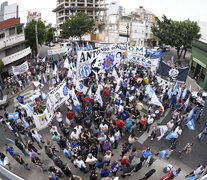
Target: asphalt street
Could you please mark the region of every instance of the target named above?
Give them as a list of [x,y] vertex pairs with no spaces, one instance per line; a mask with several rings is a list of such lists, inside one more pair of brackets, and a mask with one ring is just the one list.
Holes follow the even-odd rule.
[[[181,137],[179,137],[180,143],[177,147],[176,151],[172,154],[170,158],[167,162],[171,162],[176,163],[177,167],[181,166],[182,169],[182,165],[187,166],[193,169],[199,164],[206,164],[207,160],[206,151],[207,147],[206,138],[202,141],[198,141],[197,136],[202,129],[203,128],[203,124],[199,124],[195,123],[196,127],[196,130],[194,131],[189,130],[187,127],[184,128]],[[169,148],[171,142],[165,139],[164,138],[159,141],[155,140],[150,142],[150,138],[146,138],[146,140],[142,143],[144,144],[137,143],[137,147],[140,151],[141,150],[149,146],[150,147],[155,151],[160,151]],[[4,149],[4,145],[9,142],[5,139],[7,137],[11,139],[15,138],[13,134],[7,129],[7,131],[4,131],[4,129],[1,124],[0,127],[1,134],[0,141],[0,150]],[[188,142],[192,142],[194,143],[191,154],[185,156],[181,159],[179,159],[178,154],[179,156],[178,151],[182,149],[185,145]],[[176,54],[175,50],[171,50],[171,51],[163,54],[163,59],[171,59],[172,56]],[[9,112],[14,112],[14,99],[11,99],[7,108],[8,113]],[[162,124],[166,124],[171,118],[171,112],[169,112],[161,123]],[[46,50],[50,48],[44,46],[40,53],[40,56],[46,56],[47,54]],[[48,135],[48,133],[50,128],[49,127],[39,132],[41,133],[40,134],[49,136]],[[66,109],[63,105],[60,109],[60,110],[65,117],[66,111]],[[44,92],[48,92],[48,85],[46,84],[43,89]],[[137,137],[141,137],[142,135],[141,133],[137,131],[136,134]],[[128,136],[124,136],[123,140],[127,140]],[[27,91],[29,91],[33,89],[32,85]],[[0,114],[3,114],[3,110],[0,110]],[[143,110],[144,113],[146,113],[146,110]],[[55,124],[58,126],[56,122]],[[2,179],[4,179],[3,176]]]

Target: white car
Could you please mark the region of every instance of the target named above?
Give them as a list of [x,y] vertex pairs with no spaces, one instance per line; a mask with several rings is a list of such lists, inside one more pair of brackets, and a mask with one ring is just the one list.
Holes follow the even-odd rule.
[[199,92],[195,91],[191,93],[191,100],[193,103],[197,103],[202,106],[204,106],[206,97],[207,97],[207,92]]

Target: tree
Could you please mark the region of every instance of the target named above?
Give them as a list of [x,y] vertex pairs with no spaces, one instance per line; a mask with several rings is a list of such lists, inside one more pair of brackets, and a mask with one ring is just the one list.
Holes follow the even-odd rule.
[[78,37],[80,40],[81,42],[81,39],[84,34],[92,32],[92,31],[94,27],[94,20],[89,18],[90,17],[86,14],[82,12],[79,12],[75,14],[77,15],[72,16],[68,19],[66,21],[62,26],[62,36],[65,38],[74,37]]
[[53,28],[48,28],[50,29],[47,29],[45,37],[45,42],[52,42],[53,41],[54,31],[57,29]]
[[25,37],[27,41],[27,45],[29,45],[34,52],[37,53],[36,41],[35,26],[37,24],[38,40],[39,44],[42,45],[44,41],[46,33],[46,28],[44,24],[41,20],[35,21],[36,20],[32,20],[31,22],[26,25],[25,30]]
[[196,22],[191,21],[189,20],[181,21],[177,21],[170,19],[168,19],[164,14],[161,21],[157,16],[156,18],[156,22],[158,22],[151,27],[151,28],[154,38],[158,40],[163,44],[169,45],[176,48],[177,52],[178,59],[180,59],[182,55],[183,51],[184,53],[184,57],[185,59],[185,55],[188,48],[191,48],[191,44],[193,39],[199,39],[201,35],[199,33],[200,29]]

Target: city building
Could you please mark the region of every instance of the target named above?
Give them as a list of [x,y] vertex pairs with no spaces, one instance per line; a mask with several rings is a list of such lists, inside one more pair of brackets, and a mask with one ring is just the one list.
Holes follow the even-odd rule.
[[190,69],[189,76],[196,80],[199,86],[200,85],[206,92],[207,90],[207,32],[207,22],[198,22],[198,24],[200,27],[201,38],[198,40],[194,40],[192,43],[192,51],[190,63]]
[[134,14],[135,14],[139,15],[142,21],[146,21],[152,23],[156,23],[155,16],[153,13],[147,10],[145,10],[143,6],[139,6],[139,7],[137,10],[136,8]]
[[20,22],[20,18],[11,18],[4,21],[0,22],[0,58],[2,61],[4,65],[3,72],[0,76],[5,77],[9,75],[7,74],[13,74],[12,70],[12,66],[21,64],[24,61],[30,57],[31,51],[30,47],[26,47],[26,43],[24,31],[24,24]]
[[100,23],[104,21],[104,15],[103,11],[105,10],[105,0],[57,0],[56,7],[56,8],[52,11],[56,13],[56,18],[57,30],[59,37],[61,34],[61,27],[62,25],[65,21],[67,19],[71,16],[76,14],[78,12],[85,12],[89,17],[94,19],[96,23],[97,22]]
[[4,21],[11,18],[18,18],[18,6],[15,2],[15,4],[8,5],[8,2],[6,1],[1,4],[0,15],[0,21]]
[[41,13],[34,12],[28,11],[27,19],[27,23],[29,23],[33,20],[35,20],[36,21],[41,20]]

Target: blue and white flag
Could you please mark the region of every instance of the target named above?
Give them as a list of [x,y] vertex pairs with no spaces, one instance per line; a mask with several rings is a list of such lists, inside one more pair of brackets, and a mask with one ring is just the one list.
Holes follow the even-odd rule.
[[153,57],[160,58],[162,57],[162,49],[161,51],[157,51],[147,48],[146,49],[146,54]]
[[9,138],[4,138],[6,139],[12,143],[16,144],[15,143],[15,142]]
[[194,175],[196,176],[189,177],[184,180],[196,180],[198,176],[199,175]]
[[198,107],[196,106],[194,106],[190,112],[188,116],[188,121],[190,121],[193,117],[194,114]]
[[177,138],[177,136],[174,131],[171,131],[166,137],[165,139],[170,140],[174,138]]
[[72,91],[72,98],[74,106],[75,106],[79,105],[80,107],[80,103],[75,93],[74,88]]
[[163,158],[163,159],[168,155],[166,154],[170,151],[167,149],[159,152],[161,154],[161,158]]
[[185,105],[185,109],[187,109],[188,106],[190,101],[190,95],[184,104]]
[[69,64],[69,61],[67,57],[64,62],[64,66],[63,67],[67,69],[68,69],[73,65]]
[[114,76],[115,80],[119,79],[119,77],[114,67],[113,69],[112,76]]
[[76,43],[76,52],[80,51],[81,50],[79,45],[77,41]]
[[190,131],[191,130],[195,130],[195,127],[194,120],[192,119],[186,124]]
[[82,84],[78,79],[76,82],[76,90],[79,92],[83,92],[81,93],[86,94],[88,89],[87,87]]
[[30,97],[30,100],[33,101],[40,96],[36,95],[34,95]]
[[82,46],[81,50],[84,51],[85,51],[85,47],[83,42],[82,45]]
[[71,55],[72,55],[72,46],[71,46],[64,55],[68,55],[66,56]]
[[91,51],[92,49],[93,51],[93,47],[92,46],[88,41],[86,45],[87,46],[87,50]]
[[43,74],[43,80],[46,85],[46,83],[47,81],[45,75],[45,71]]
[[13,112],[15,113],[8,113],[8,119],[12,119],[16,120],[19,119],[19,113],[17,112]]
[[172,85],[168,91],[168,99],[171,99],[172,95]]
[[96,96],[95,100],[97,100],[101,106],[102,108],[103,104],[103,101],[101,96],[100,89],[98,88],[95,94],[95,98]]
[[147,94],[148,94],[151,99],[152,96],[154,91],[151,87],[149,83],[146,87]]
[[176,94],[178,90],[178,83],[176,81],[176,83],[173,90],[172,95],[176,95]]
[[88,95],[91,99],[92,95],[92,92],[91,87],[88,92]]
[[45,57],[40,61],[45,62],[46,61],[46,57]]
[[47,98],[47,94],[45,94],[42,90],[41,95],[43,100],[45,100]]
[[187,94],[187,88],[186,87],[183,91],[181,100],[182,99],[183,100]]
[[182,88],[180,86],[178,92],[176,99],[177,97],[177,103],[179,100],[182,92]]
[[26,111],[28,116],[32,117],[33,115],[33,109],[28,103],[24,105],[22,104],[20,104],[22,108]]

